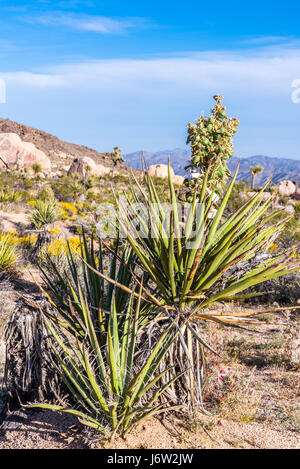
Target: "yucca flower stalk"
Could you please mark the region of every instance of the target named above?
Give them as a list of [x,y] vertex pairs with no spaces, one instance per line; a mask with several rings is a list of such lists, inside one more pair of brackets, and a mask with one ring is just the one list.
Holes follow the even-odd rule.
[[186,193],[186,200],[191,203],[195,187],[203,182],[205,176],[209,171],[209,178],[206,183],[208,190],[213,189],[221,196],[230,173],[227,164],[227,160],[233,156],[233,144],[232,137],[236,134],[239,121],[235,118],[229,118],[226,113],[226,108],[222,103],[223,96],[217,95],[213,97],[216,102],[209,117],[204,117],[203,113],[194,123],[188,124],[188,133],[187,144],[191,143],[191,162],[185,169],[191,169],[195,177],[191,179],[185,179],[185,185],[190,189]]

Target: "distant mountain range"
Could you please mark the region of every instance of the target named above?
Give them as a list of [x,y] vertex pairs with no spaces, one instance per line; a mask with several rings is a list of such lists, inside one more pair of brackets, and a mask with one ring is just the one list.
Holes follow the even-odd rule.
[[[238,180],[251,180],[250,166],[258,165],[264,168],[262,173],[256,176],[256,184],[261,185],[271,177],[274,183],[287,179],[294,181],[300,186],[300,160],[295,160],[259,155],[249,157],[240,159],[240,166],[238,176]],[[154,153],[144,151],[143,154],[148,165],[159,164],[167,164],[169,157],[172,166],[176,174],[182,175],[186,175],[184,168],[187,164],[190,154],[189,150],[177,148],[173,150],[167,150]],[[126,165],[138,169],[142,169],[141,160],[142,150],[125,155]],[[231,171],[235,170],[239,160],[237,157],[233,157],[228,160],[228,166]]]
[[[52,163],[60,167],[71,163],[75,157],[86,156],[93,158],[96,163],[111,167],[112,163],[111,153],[100,153],[90,148],[63,141],[56,137],[43,131],[6,119],[0,118],[0,133],[17,133],[23,141],[33,143],[37,148],[41,150],[50,158]],[[275,184],[281,180],[288,179],[294,181],[300,186],[300,160],[296,160],[279,158],[258,155],[241,159],[238,180],[246,179],[251,180],[250,166],[258,165],[264,168],[263,172],[256,177],[256,183],[258,186],[264,183],[268,179],[272,177]],[[167,150],[154,153],[144,151],[144,156],[148,165],[158,164],[160,163],[167,164],[169,156],[176,175],[186,175],[184,168],[189,160],[190,152],[188,149],[183,149],[177,148],[172,150]],[[120,170],[126,170],[126,166],[130,166],[135,169],[142,169],[141,160],[142,151],[139,151],[125,155],[125,165],[120,165]],[[231,171],[234,171],[239,160],[237,157],[229,158],[228,165]],[[65,155],[64,160],[61,154]]]

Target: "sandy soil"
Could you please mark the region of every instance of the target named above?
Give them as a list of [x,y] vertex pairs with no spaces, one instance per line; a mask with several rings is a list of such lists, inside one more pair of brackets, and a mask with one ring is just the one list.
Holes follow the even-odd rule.
[[209,431],[209,435],[200,428],[189,432],[187,427],[177,422],[175,426],[167,419],[164,423],[154,418],[149,418],[144,424],[140,424],[128,435],[123,438],[117,436],[113,442],[102,440],[88,444],[85,437],[73,418],[69,416],[55,414],[50,411],[35,412],[28,419],[20,418],[18,427],[13,430],[7,429],[0,439],[0,449],[77,449],[92,448],[101,449],[105,448],[122,449],[219,449],[233,449],[237,448],[252,449],[282,448],[295,449],[300,448],[300,442],[298,434],[288,430],[283,431],[279,425],[273,427],[255,422],[246,424],[223,420],[222,424]]
[[30,223],[29,216],[28,214],[23,212],[23,211],[19,213],[5,212],[0,210],[0,229],[3,231],[20,231],[20,228],[24,229],[25,227],[29,227]]

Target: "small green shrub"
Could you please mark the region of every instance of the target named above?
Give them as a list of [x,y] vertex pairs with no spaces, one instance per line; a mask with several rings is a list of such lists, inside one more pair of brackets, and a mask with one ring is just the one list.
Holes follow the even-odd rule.
[[39,164],[37,163],[33,165],[32,168],[35,174],[39,174],[42,170],[42,166]]

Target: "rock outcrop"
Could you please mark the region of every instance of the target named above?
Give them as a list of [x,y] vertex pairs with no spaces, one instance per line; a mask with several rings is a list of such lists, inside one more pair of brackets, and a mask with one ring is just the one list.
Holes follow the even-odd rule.
[[90,174],[96,176],[103,176],[111,172],[110,168],[96,163],[92,158],[86,157],[81,157],[79,158],[75,158],[72,163],[68,171],[68,175],[72,175],[76,174],[83,178]]
[[280,181],[278,185],[278,189],[280,193],[281,196],[285,197],[289,197],[293,195],[296,192],[297,188],[296,184],[289,180],[282,180],[284,181]]
[[49,171],[51,168],[51,161],[43,151],[37,149],[33,143],[23,142],[17,134],[13,133],[0,133],[0,168],[6,168],[14,170],[20,170],[26,168],[31,168],[35,164],[40,164],[42,171]]
[[[163,179],[167,179],[168,177],[168,165],[162,164],[155,164],[157,165],[153,165],[149,166],[148,171],[149,176]],[[172,179],[175,175],[174,170],[171,168],[170,167]]]
[[[163,179],[167,179],[168,177],[168,165],[162,164],[155,164],[157,165],[153,165],[149,166],[148,170],[148,174],[152,177],[160,178]],[[173,168],[171,166],[170,171],[171,169],[171,174],[172,182],[175,184],[182,185],[184,181],[184,177],[183,176],[175,175]]]

